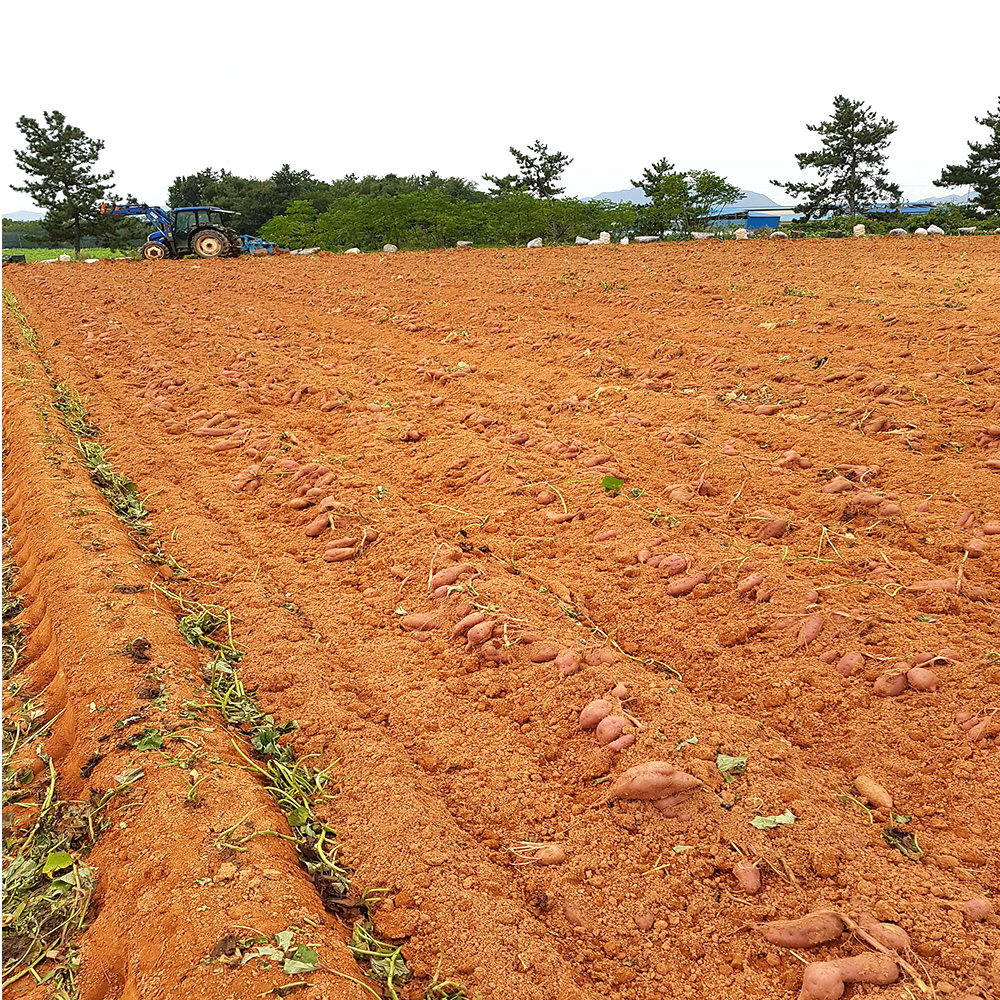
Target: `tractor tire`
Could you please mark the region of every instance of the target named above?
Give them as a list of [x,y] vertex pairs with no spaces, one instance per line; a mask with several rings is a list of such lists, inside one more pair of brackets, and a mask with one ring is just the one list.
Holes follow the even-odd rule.
[[191,248],[196,255],[202,258],[226,257],[230,249],[229,242],[221,231],[214,229],[198,232],[191,240]]
[[148,241],[140,249],[140,255],[142,259],[149,260],[157,260],[168,259],[170,256],[169,248],[163,243],[154,241]]
[[236,231],[226,229],[224,234],[230,245],[228,257],[238,257],[242,255],[244,251],[244,247],[242,237]]

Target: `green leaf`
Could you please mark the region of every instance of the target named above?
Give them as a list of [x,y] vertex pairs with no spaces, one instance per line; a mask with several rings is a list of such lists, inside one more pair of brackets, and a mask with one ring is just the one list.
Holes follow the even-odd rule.
[[266,944],[262,944],[245,953],[240,964],[245,965],[250,961],[258,959],[263,960],[272,960],[276,962],[281,962],[284,957],[284,949],[280,949]]
[[378,978],[387,981],[402,981],[410,977],[411,971],[397,948],[387,955],[375,956],[370,957],[370,966],[374,975]]
[[742,756],[731,756],[723,754],[718,754],[716,760],[717,769],[721,772],[736,775],[740,775],[745,773],[748,758],[746,755]]
[[612,496],[616,496],[621,488],[624,484],[624,480],[607,474],[602,480],[602,486],[606,493]]
[[143,777],[145,773],[143,769],[139,768],[133,768],[112,777],[121,785],[131,785]]
[[163,743],[163,736],[156,729],[147,729],[135,745],[135,750],[142,751],[161,748]]
[[291,946],[294,935],[290,929],[274,934],[274,938],[277,944],[283,951],[287,951]]
[[676,845],[672,847],[673,853],[678,854],[691,850],[695,849],[695,847],[691,845]]
[[796,818],[794,814],[790,810],[786,810],[783,814],[775,816],[764,817],[758,816],[748,822],[756,828],[763,830],[775,828],[782,825],[789,825],[794,823]]
[[47,854],[42,870],[43,874],[48,875],[55,871],[73,866],[73,858],[66,851],[54,851]]
[[283,964],[283,970],[286,974],[293,975],[315,971],[319,965],[317,952],[304,945],[299,945],[291,958],[286,959]]
[[907,823],[912,819],[912,815],[900,814],[894,816],[894,822],[898,824],[903,824]]
[[291,810],[287,815],[287,821],[291,827],[299,827],[304,825],[309,821],[310,815],[310,810],[305,806],[299,806]]

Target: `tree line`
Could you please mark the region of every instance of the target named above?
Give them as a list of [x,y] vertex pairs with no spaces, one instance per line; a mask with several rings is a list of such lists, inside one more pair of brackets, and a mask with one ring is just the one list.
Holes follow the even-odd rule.
[[[461,238],[485,245],[517,244],[539,235],[556,242],[608,230],[615,238],[631,233],[661,236],[698,227],[722,207],[739,199],[743,192],[724,177],[706,169],[679,170],[665,157],[644,168],[634,184],[650,199],[643,205],[561,198],[560,178],[573,159],[538,140],[524,150],[509,147],[517,169],[504,176],[484,174],[487,190],[464,178],[427,175],[346,176],[329,182],[285,164],[266,179],[240,177],[227,170],[210,168],[174,180],[167,195],[170,206],[214,205],[240,212],[236,228],[291,246],[318,245],[328,250],[356,246],[371,250],[385,243],[416,249],[450,245]],[[100,201],[135,201],[116,197],[110,187],[114,172],[98,173],[95,164],[105,143],[90,138],[55,111],[44,113],[44,123],[23,116],[17,123],[27,145],[14,155],[27,180],[11,188],[27,193],[47,213],[40,225],[51,242],[73,242],[78,252],[81,238],[91,235],[114,247],[133,240],[145,227],[137,220],[100,215]],[[807,128],[820,136],[820,148],[795,155],[798,167],[815,178],[773,183],[797,200],[796,209],[808,220],[834,212],[853,218],[880,202],[899,204],[902,191],[889,179],[886,151],[897,126],[864,103],[837,95],[830,118]],[[984,211],[1000,211],[1000,100],[997,109],[974,121],[991,131],[986,143],[970,142],[966,163],[945,165],[934,184],[946,188],[968,186],[976,192],[974,204]]]

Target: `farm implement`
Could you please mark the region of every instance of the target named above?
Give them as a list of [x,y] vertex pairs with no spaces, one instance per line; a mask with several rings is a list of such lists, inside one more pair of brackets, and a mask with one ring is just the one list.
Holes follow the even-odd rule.
[[213,206],[191,206],[168,210],[161,207],[142,204],[115,205],[101,204],[100,213],[115,216],[144,216],[155,229],[140,249],[140,255],[147,260],[179,258],[192,253],[202,258],[223,257],[238,257],[245,253],[256,256],[263,255],[301,253],[279,247],[274,243],[246,234],[240,234],[226,224],[225,216],[239,214]]

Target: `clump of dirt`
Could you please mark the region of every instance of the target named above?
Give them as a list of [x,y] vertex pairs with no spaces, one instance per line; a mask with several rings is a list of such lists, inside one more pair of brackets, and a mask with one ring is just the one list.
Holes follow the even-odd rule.
[[[907,243],[882,240],[714,243],[71,266],[4,273],[37,338],[37,354],[5,323],[4,404],[12,457],[5,482],[28,639],[21,670],[55,722],[46,746],[70,797],[109,786],[121,767],[145,770],[101,840],[96,920],[79,941],[83,994],[239,996],[289,984],[280,967],[300,945],[319,958],[304,976],[330,997],[372,995],[344,975],[374,983],[395,954],[410,976],[389,980],[400,996],[418,997],[446,979],[489,997],[792,997],[803,979],[796,948],[774,943],[752,925],[832,909],[864,928],[874,919],[909,935],[899,986],[866,988],[875,996],[1000,990],[1000,922],[963,903],[996,895],[1000,637],[995,611],[1000,575],[1000,392],[997,365],[1000,246],[988,236]],[[207,639],[240,651],[240,682],[277,727],[297,758],[329,769],[339,792],[317,807],[351,885],[321,895],[290,843],[295,828],[232,748],[253,752],[252,736],[216,711],[202,679],[214,647],[186,645],[177,629],[197,607],[227,610]],[[76,391],[114,468],[134,484],[148,511],[144,537],[113,521],[70,445],[48,444],[38,394],[49,382]],[[810,962],[869,953],[865,937],[844,935],[809,948]],[[197,751],[230,764],[152,767]],[[271,969],[219,961],[278,950]],[[139,741],[126,748],[114,722],[132,718]],[[52,370],[32,384],[24,375],[41,357]]]

